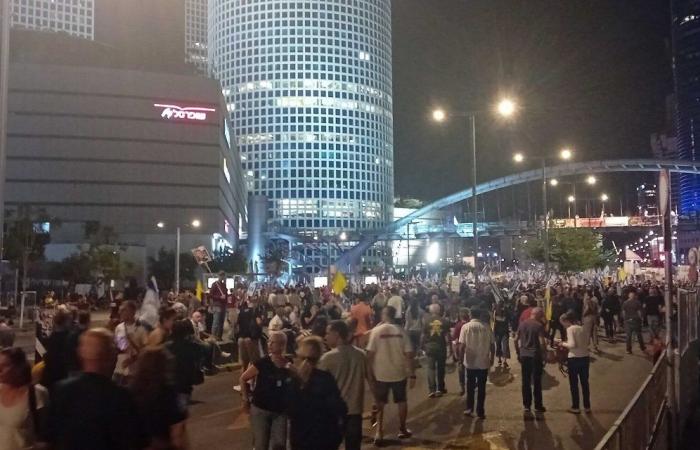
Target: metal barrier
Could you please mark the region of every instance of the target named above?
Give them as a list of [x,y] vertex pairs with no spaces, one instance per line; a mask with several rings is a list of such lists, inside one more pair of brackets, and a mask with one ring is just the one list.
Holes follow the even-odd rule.
[[674,421],[675,438],[679,438],[686,422],[698,400],[698,363],[700,324],[700,308],[697,290],[678,289],[677,299],[677,319],[672,330],[673,334],[674,348],[667,349],[657,362],[652,371],[623,412],[597,446],[595,450],[668,450],[670,446],[670,434],[671,416],[666,398],[668,374],[667,352],[671,352],[674,363],[675,406]]
[[667,367],[665,355],[659,358],[652,371],[634,397],[597,446],[595,450],[641,450],[645,449],[664,450],[668,449],[667,435],[664,431],[667,427],[666,387],[667,373]]

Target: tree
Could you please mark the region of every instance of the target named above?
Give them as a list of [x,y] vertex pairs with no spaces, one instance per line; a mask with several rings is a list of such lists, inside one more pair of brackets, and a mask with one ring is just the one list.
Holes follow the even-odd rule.
[[52,218],[44,209],[35,208],[30,205],[19,205],[16,210],[10,210],[6,212],[8,226],[4,241],[4,257],[11,261],[13,266],[20,269],[22,276],[22,286],[25,291],[28,287],[28,275],[30,263],[40,260],[44,257],[45,246],[50,242],[50,230],[52,226],[60,226],[60,222],[56,218]]
[[[560,271],[564,272],[571,271],[581,271],[589,269],[603,267],[614,259],[613,251],[603,249],[601,235],[585,228],[575,229],[557,229],[549,231],[549,247],[550,261],[558,265]],[[530,239],[526,245],[525,249],[530,258],[540,262],[544,262],[544,243],[542,239]]]
[[121,254],[127,247],[118,243],[118,235],[112,227],[102,225],[96,222],[88,222],[85,227],[85,235],[87,242],[77,247],[77,252],[66,258],[61,262],[60,267],[54,267],[53,274],[72,283],[94,283],[101,279],[105,280],[120,279],[131,273],[134,268],[133,263],[122,261]]
[[[174,287],[175,275],[175,250],[167,250],[162,246],[158,252],[157,257],[148,257],[148,264],[149,272],[156,278],[159,288],[169,289]],[[197,264],[192,255],[188,253],[182,253],[179,255],[180,261],[180,280],[194,282],[196,278],[196,274]]]

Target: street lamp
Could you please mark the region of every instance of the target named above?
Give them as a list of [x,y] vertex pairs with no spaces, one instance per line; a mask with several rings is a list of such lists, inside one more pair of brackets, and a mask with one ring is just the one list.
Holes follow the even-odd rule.
[[575,198],[573,195],[569,195],[567,198],[568,204],[568,217],[570,220],[571,216],[571,204],[575,202]]
[[[485,111],[474,110],[455,113],[452,114],[456,116],[467,117],[469,122],[472,159],[472,186],[473,218],[472,222],[474,262],[475,272],[478,267],[478,207],[476,190],[477,180],[476,138],[476,116]],[[496,105],[495,110],[497,114],[503,118],[510,118],[515,114],[518,108],[516,102],[508,98],[502,98]],[[437,108],[432,113],[433,120],[440,123],[446,121],[448,115],[443,109]]]
[[[181,245],[181,226],[176,226],[176,239],[175,262],[175,274],[174,289],[177,294],[180,290],[180,260],[179,260]],[[189,225],[192,229],[198,229],[201,225],[201,220],[194,218]],[[166,225],[164,221],[160,221],[155,224],[158,229],[164,229]]]
[[592,175],[591,175],[586,178],[586,183],[590,185],[595,185],[597,181],[596,177]]
[[607,194],[603,193],[600,198],[601,200],[602,209],[601,212],[602,216],[604,216],[605,202],[607,202],[609,198]]
[[559,183],[560,182],[556,179],[551,179],[550,182],[551,186],[556,187]]
[[[546,171],[547,155],[540,155],[536,157],[541,160],[542,166],[542,189],[543,209],[544,213],[543,217],[544,223],[544,246],[545,268],[545,274],[549,274],[549,250],[548,246],[549,242],[548,229],[548,215],[549,213],[547,203],[547,180]],[[559,158],[568,161],[573,157],[573,151],[567,148],[563,148],[559,153]],[[513,156],[514,162],[522,162],[525,160],[525,156],[521,153],[517,153]],[[551,183],[554,187],[558,184],[558,180],[552,179]]]
[[344,231],[340,233],[339,238],[342,241],[346,241],[347,239],[347,233]]

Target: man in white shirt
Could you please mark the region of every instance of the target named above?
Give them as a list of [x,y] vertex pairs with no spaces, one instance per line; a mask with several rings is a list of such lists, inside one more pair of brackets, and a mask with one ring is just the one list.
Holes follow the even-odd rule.
[[382,312],[382,323],[371,331],[367,347],[368,361],[376,382],[375,387],[375,397],[378,409],[377,422],[377,431],[375,437],[375,444],[381,445],[383,438],[383,413],[384,407],[388,401],[389,392],[392,392],[393,401],[397,404],[400,423],[399,439],[411,438],[412,432],[406,428],[407,411],[407,379],[410,388],[414,387],[416,378],[413,365],[413,351],[411,343],[403,328],[395,323],[396,311],[392,306],[386,306]]
[[399,324],[402,324],[403,314],[403,303],[404,303],[403,299],[399,294],[399,290],[395,287],[391,289],[392,296],[387,300],[387,306],[394,308],[395,312],[394,320]]
[[466,386],[467,394],[465,415],[472,417],[474,413],[475,391],[478,390],[478,395],[476,399],[476,413],[479,419],[485,419],[485,407],[486,385],[489,369],[494,363],[494,349],[495,339],[489,323],[490,316],[487,310],[472,309],[472,320],[462,327],[459,340],[459,351],[466,370]]

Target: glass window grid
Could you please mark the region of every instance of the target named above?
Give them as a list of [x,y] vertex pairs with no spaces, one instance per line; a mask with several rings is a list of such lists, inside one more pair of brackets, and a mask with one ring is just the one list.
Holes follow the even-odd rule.
[[[391,115],[391,38],[389,1],[344,1],[302,2],[271,0],[250,4],[237,0],[214,0],[210,5],[210,68],[221,81],[242,154],[246,156],[243,168],[253,174],[250,184],[253,191],[282,203],[270,203],[273,221],[281,226],[299,228],[324,228],[329,227],[376,228],[389,221],[393,199],[393,123]],[[288,206],[306,201],[303,208]],[[340,208],[331,201],[342,200]]]

